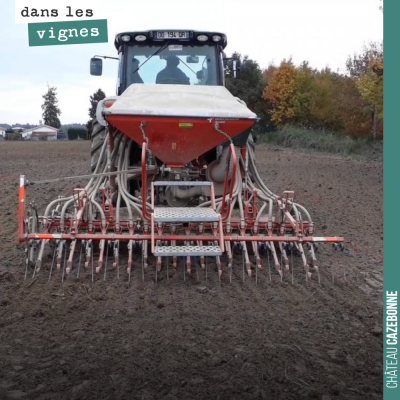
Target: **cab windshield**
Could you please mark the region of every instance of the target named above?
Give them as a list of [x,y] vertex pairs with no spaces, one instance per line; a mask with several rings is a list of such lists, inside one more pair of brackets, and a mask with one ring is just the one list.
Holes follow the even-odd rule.
[[155,45],[150,47],[140,46],[128,46],[127,57],[127,87],[133,83],[156,84],[175,84],[198,85],[217,85],[217,63],[215,47],[211,45],[207,45],[196,47],[189,44],[176,44],[166,45],[161,42],[159,46]]

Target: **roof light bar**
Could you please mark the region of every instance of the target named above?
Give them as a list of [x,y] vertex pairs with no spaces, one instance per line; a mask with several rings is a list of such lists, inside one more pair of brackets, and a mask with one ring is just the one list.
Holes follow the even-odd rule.
[[208,40],[208,36],[206,35],[198,35],[197,38],[198,40],[203,42]]
[[144,35],[137,35],[136,37],[135,35],[135,40],[141,42],[146,40],[148,38]]

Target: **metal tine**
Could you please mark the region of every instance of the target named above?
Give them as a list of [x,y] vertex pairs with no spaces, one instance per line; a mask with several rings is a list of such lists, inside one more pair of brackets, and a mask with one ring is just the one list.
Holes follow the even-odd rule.
[[103,265],[104,259],[104,255],[105,239],[101,239],[99,243],[99,253],[98,264],[96,268],[96,273],[99,273],[101,270]]
[[60,270],[61,266],[61,262],[63,250],[63,247],[65,243],[65,240],[61,240],[59,243],[57,253],[57,261],[56,259],[57,270]]
[[144,248],[145,246],[143,245],[144,241],[142,243],[141,255],[142,267],[142,280],[144,283],[144,277],[145,279],[144,272],[144,250],[145,252]]
[[[204,269],[205,267],[205,258],[204,256],[200,256],[200,263],[201,269]],[[198,246],[202,246],[203,245],[203,241],[198,241],[196,242]]]
[[229,282],[232,283],[232,275],[233,263],[232,252],[231,243],[230,241],[226,241],[225,244],[225,246],[228,258],[228,264],[229,278]]
[[294,284],[294,261],[293,252],[293,248],[291,248],[290,254],[292,269],[292,284]]
[[113,253],[114,255],[114,259],[113,268],[117,268],[117,278],[119,281],[119,240],[116,240],[114,243]]
[[287,258],[286,248],[285,250],[286,243],[282,242],[279,242],[280,249],[283,260],[284,262],[285,268],[288,272],[290,270],[288,256]]
[[62,282],[64,282],[66,267],[67,258],[67,254],[68,248],[67,250],[67,246],[66,244],[65,248],[66,246],[64,254],[64,259],[62,271]]
[[244,261],[247,273],[250,278],[252,276],[251,265],[250,261],[246,244],[247,243],[243,241],[241,242],[242,246],[244,258]]
[[256,261],[256,268],[261,269],[262,269],[262,264],[261,259],[259,253],[258,243],[254,241],[253,243],[252,241],[253,249]]
[[265,242],[265,250],[267,254],[267,258],[266,256],[267,261],[268,273],[270,283],[272,281],[271,272],[271,253],[270,246],[268,242]]
[[255,256],[256,263],[255,268],[255,278],[256,286],[258,283],[258,269],[260,269],[262,268],[261,261],[258,250],[258,243],[254,241],[255,242],[252,242],[253,251]]
[[242,245],[242,279],[244,283],[245,280],[245,260],[244,249]]
[[78,265],[77,274],[77,278],[79,278],[79,275],[82,261],[82,257],[83,249],[85,245],[85,240],[81,240],[80,251],[79,261]]
[[91,252],[91,275],[92,285],[94,282],[94,249],[92,245],[91,247],[92,251]]
[[128,263],[127,267],[128,279],[130,283],[131,272],[132,264],[132,258],[133,244],[133,240],[129,240],[128,245],[127,243],[128,253]]
[[[28,272],[29,260],[28,249],[26,246],[25,251],[26,254],[25,259],[25,273],[24,280],[26,280]],[[29,246],[29,245],[30,244],[26,245]]]
[[37,248],[37,243],[34,239],[31,243],[31,245],[29,253],[29,259],[31,263],[35,264],[34,262],[36,250]]
[[113,268],[116,268],[118,264],[119,260],[118,256],[119,254],[118,250],[119,246],[119,240],[116,240],[112,243],[114,243],[113,250],[114,257]]
[[[161,270],[162,264],[162,257],[158,255],[156,265],[155,276],[156,284],[158,281],[158,274]],[[160,240],[156,242],[157,247],[158,246],[162,245],[162,240],[161,242]]]
[[275,246],[273,241],[269,242],[270,246],[271,253],[272,253],[274,264],[275,262],[275,267],[281,279],[282,282],[283,278],[283,272],[277,256]]
[[86,257],[84,266],[86,270],[89,266],[90,261],[92,252],[91,253],[92,241],[91,239],[89,240],[87,240],[85,244],[86,246]]
[[222,268],[220,256],[217,256],[216,259],[217,268],[219,281],[221,283],[222,272]]
[[162,259],[159,255],[159,257],[157,257],[157,261],[155,273],[155,280],[157,284],[158,281],[158,274],[161,270],[162,263]]
[[303,243],[298,243],[297,246],[301,254],[301,255],[303,262],[303,266],[306,273],[306,279],[307,283],[309,278],[310,279],[312,274],[309,271],[309,265],[308,265],[304,250],[302,244]]
[[71,242],[70,249],[70,254],[67,263],[66,273],[67,275],[71,272],[73,263],[73,257],[75,250],[76,245],[76,241],[75,239]]
[[188,275],[191,275],[191,258],[192,257],[188,256],[186,258],[186,267]]
[[258,284],[258,270],[259,268],[257,264],[256,263],[255,274],[255,282],[257,286]]
[[159,272],[161,272],[162,266],[162,258],[163,257],[159,256],[157,258],[157,265],[156,263],[157,267],[156,270]]
[[148,265],[148,240],[144,240],[142,246],[143,246],[144,268],[147,269]]
[[267,249],[267,261],[268,265],[269,277],[270,282],[272,282],[271,267],[271,262],[270,257],[271,253],[272,253],[270,244],[267,241],[266,245]]
[[317,265],[317,261],[315,253],[314,244],[310,243],[308,244],[309,248],[309,251],[313,266],[317,273],[319,286],[320,284],[321,286],[321,282],[319,268]]
[[41,243],[41,244],[38,256],[34,269],[32,279],[34,279],[36,274],[39,273],[40,270],[42,265],[43,256],[45,245],[47,244],[48,240],[43,240]]
[[[173,266],[176,270],[177,269],[177,265],[178,261],[176,256],[173,256]],[[174,239],[171,244],[172,246],[176,246],[176,242]]]
[[106,256],[105,260],[103,281],[106,281],[106,277],[107,267],[108,260],[109,250],[112,245],[112,242],[110,241],[106,241],[106,245],[105,243],[106,249]]
[[48,282],[50,282],[52,274],[52,272],[54,265],[56,254],[57,248],[55,245],[53,253],[52,261],[50,269]]

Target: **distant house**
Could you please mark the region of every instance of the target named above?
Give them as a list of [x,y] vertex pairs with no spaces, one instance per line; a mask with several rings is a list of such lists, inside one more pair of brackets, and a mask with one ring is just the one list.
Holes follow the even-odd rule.
[[36,141],[41,140],[53,141],[57,140],[57,137],[58,129],[50,126],[45,125],[41,125],[39,126],[34,128],[23,130],[22,135],[23,139]]
[[7,128],[0,126],[0,140],[4,140],[5,139],[6,135]]

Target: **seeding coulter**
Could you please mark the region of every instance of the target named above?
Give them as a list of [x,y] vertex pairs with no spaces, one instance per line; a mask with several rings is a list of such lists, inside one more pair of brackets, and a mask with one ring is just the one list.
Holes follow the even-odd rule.
[[[306,279],[310,279],[312,268],[317,272],[316,244],[329,242],[339,248],[343,248],[343,237],[314,237],[314,225],[307,208],[295,202],[294,191],[285,191],[279,195],[273,193],[262,180],[256,166],[252,129],[258,117],[225,88],[225,73],[231,73],[235,78],[240,62],[225,57],[226,35],[216,32],[174,31],[121,32],[115,40],[119,63],[117,94],[99,102],[93,123],[90,172],[87,186],[75,189],[69,196],[56,198],[40,214],[35,204],[26,205],[25,188],[31,184],[24,176],[20,176],[19,219],[19,241],[26,243],[26,276],[31,266],[35,277],[43,267],[49,248],[52,253],[50,276],[55,268],[62,270],[63,279],[72,274],[78,275],[83,268],[91,272],[92,279],[111,268],[119,272],[123,267],[128,281],[134,268],[153,269],[157,275],[164,268],[177,268],[179,262],[184,264],[185,276],[192,273],[194,268],[206,268],[207,261],[214,260],[219,279],[227,270],[231,279],[237,253],[241,254],[243,272],[253,278],[269,259],[282,280],[284,270],[289,270],[289,254],[297,254],[302,261]],[[91,59],[91,75],[102,75],[102,59],[98,56]],[[83,176],[56,179],[75,179]]]

